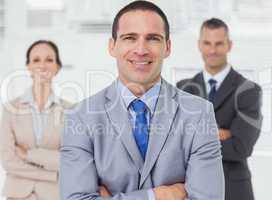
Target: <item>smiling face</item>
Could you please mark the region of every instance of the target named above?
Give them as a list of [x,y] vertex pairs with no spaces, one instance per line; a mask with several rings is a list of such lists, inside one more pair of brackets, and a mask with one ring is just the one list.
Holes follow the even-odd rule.
[[122,82],[126,85],[138,85],[146,90],[156,83],[160,78],[163,59],[169,56],[170,52],[170,40],[166,41],[165,34],[164,23],[162,19],[157,13],[150,11],[134,10],[136,11],[130,11],[122,15],[119,21],[116,41],[111,38],[109,44],[109,51],[112,56],[116,58],[118,67],[119,77]]
[[224,68],[227,63],[227,55],[230,51],[232,46],[232,42],[230,41],[228,36],[224,28],[209,29],[204,27],[202,31],[201,30],[201,35],[199,41],[199,49],[202,55],[202,57],[205,63],[205,66],[208,72],[214,74],[220,71]]
[[31,50],[31,51],[29,55],[29,59],[28,68],[31,73],[34,82],[40,84],[51,83],[52,80],[58,71],[60,67],[57,63],[56,58],[56,54],[54,50],[49,45],[44,43],[42,43],[35,45]]

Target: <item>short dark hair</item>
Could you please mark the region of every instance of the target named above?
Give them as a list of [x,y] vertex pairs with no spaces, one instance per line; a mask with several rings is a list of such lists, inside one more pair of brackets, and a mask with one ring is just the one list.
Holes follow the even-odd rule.
[[162,19],[164,23],[165,34],[166,40],[169,40],[170,29],[168,20],[165,14],[158,6],[153,3],[148,1],[138,0],[130,3],[121,9],[116,15],[113,22],[112,29],[112,37],[115,41],[117,38],[117,34],[119,23],[121,16],[128,12],[133,11],[139,10],[146,11],[151,11],[157,13]]
[[30,54],[33,48],[38,45],[41,44],[45,44],[51,47],[53,50],[55,54],[56,58],[56,62],[59,66],[60,68],[62,67],[62,63],[60,59],[59,52],[57,45],[53,42],[49,40],[40,40],[33,42],[27,50],[26,55],[26,64],[27,66],[30,62]]
[[222,20],[218,18],[213,18],[209,19],[203,22],[201,26],[200,32],[200,36],[201,34],[203,29],[205,28],[209,29],[213,29],[224,28],[224,29],[228,37],[229,35],[229,29],[226,23]]

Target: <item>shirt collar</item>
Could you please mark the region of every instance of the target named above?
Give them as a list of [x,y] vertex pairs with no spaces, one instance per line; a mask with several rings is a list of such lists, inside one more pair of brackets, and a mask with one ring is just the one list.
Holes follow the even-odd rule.
[[[33,107],[36,107],[36,102],[34,100],[32,89],[32,87],[31,87],[27,89],[24,94],[21,98],[21,103],[28,104]],[[56,96],[54,92],[52,91],[49,96],[47,101],[44,107],[44,109],[48,109],[53,103],[58,104],[60,104],[60,99]]]
[[130,103],[136,99],[139,99],[144,102],[147,106],[152,115],[153,115],[159,94],[161,86],[161,79],[145,93],[139,98],[134,95],[122,82],[119,78],[118,81],[118,86],[117,86],[123,100],[127,109],[129,109]]
[[205,83],[205,84],[209,84],[209,81],[211,78],[217,81],[217,84],[216,85],[218,89],[219,87],[222,83],[230,71],[231,69],[231,67],[228,63],[225,68],[216,74],[215,75],[211,75],[205,68],[203,71],[203,75]]

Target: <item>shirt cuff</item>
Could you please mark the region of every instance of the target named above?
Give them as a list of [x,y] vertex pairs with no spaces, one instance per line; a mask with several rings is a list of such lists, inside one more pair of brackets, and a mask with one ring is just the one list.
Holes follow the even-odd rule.
[[151,189],[149,189],[148,192],[148,200],[155,200],[155,195],[153,190]]

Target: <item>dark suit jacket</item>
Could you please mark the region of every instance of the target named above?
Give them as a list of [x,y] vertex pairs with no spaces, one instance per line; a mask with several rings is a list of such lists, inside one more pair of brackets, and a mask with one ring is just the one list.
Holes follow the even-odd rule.
[[[223,82],[218,90],[215,98],[214,107],[218,128],[230,129],[232,136],[231,138],[221,142],[222,146],[223,164],[226,184],[226,189],[225,200],[253,200],[254,198],[251,183],[251,176],[246,159],[252,154],[253,148],[259,136],[262,121],[261,108],[261,89],[257,84],[250,81],[245,78],[235,70],[231,69],[231,70]],[[182,80],[177,83],[177,87],[192,94],[203,97],[203,98],[207,99],[207,97],[203,75],[202,73],[199,73],[191,79]]]

